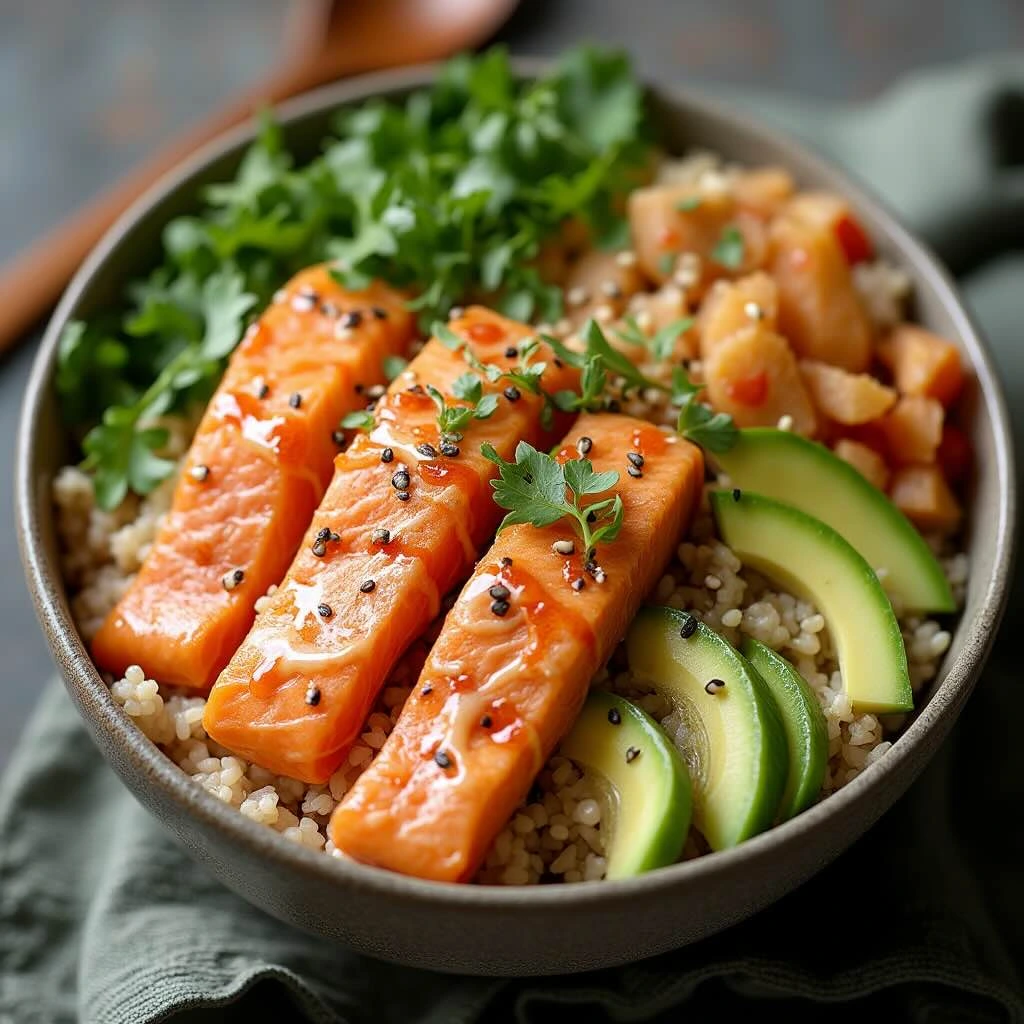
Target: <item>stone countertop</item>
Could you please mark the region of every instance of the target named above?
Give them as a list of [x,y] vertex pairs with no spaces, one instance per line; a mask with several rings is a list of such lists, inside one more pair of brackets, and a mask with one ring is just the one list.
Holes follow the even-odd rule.
[[[193,0],[91,0],[87,5],[61,0],[0,0],[0,251],[2,262],[179,128],[258,75],[273,59],[283,23],[281,0],[220,0],[215,6]],[[500,35],[515,53],[551,54],[582,39],[626,46],[643,76],[665,79],[715,81],[842,100],[872,96],[905,71],[1024,44],[1024,7],[1013,0],[900,0],[844,0],[828,4],[789,0],[526,0]],[[8,482],[0,513],[0,769],[53,665],[22,583]],[[0,437],[0,479],[10,481],[18,411],[38,333],[0,364]]]

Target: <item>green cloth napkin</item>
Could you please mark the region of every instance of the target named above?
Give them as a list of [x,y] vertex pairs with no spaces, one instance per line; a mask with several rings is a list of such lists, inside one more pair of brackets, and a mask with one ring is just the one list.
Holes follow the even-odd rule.
[[[633,1021],[725,1018],[766,1005],[793,1020],[906,1020],[920,1022],[1024,1021],[1024,993],[1016,967],[1024,953],[1024,776],[1015,760],[1024,705],[1012,637],[1024,622],[1024,595],[1019,588],[990,669],[949,742],[905,799],[850,851],[801,889],[748,922],[690,948],[630,966],[593,974],[517,981],[450,977],[383,964],[290,929],[251,907],[213,881],[129,795],[99,756],[58,684],[50,684],[0,787],[0,1024],[106,1024],[261,1020],[396,1024],[564,1020]],[[909,80],[874,104],[852,109],[773,99],[733,97],[815,142],[882,193],[967,277],[963,284],[997,352],[1014,410],[1024,409],[1024,356],[1018,342],[1024,269],[1024,58],[1009,57]]]

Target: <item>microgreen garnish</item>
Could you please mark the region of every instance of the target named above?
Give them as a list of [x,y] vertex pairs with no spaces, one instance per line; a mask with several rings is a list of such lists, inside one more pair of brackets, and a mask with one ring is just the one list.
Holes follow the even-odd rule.
[[735,271],[743,265],[745,254],[745,244],[744,237],[736,225],[728,225],[723,230],[711,253],[711,258],[722,266]]
[[659,256],[657,265],[660,273],[667,276],[672,274],[679,254],[672,252],[666,252]]
[[676,431],[688,440],[711,452],[724,452],[730,450],[738,440],[739,432],[730,416],[723,412],[716,412],[708,405],[697,400],[699,394],[705,388],[692,382],[682,367],[677,367],[673,373],[673,403],[681,406]]
[[354,429],[366,432],[371,431],[375,425],[375,417],[373,412],[369,410],[359,410],[348,413],[341,420],[342,429]]
[[660,361],[668,360],[673,356],[676,340],[693,326],[694,321],[692,317],[678,319],[656,331],[654,335],[649,337],[639,326],[635,316],[627,315],[624,319],[624,327],[616,330],[616,334],[621,340],[647,349],[655,360]]
[[437,419],[438,426],[441,437],[461,441],[462,433],[473,419],[487,419],[494,413],[498,404],[498,397],[493,394],[483,394],[483,381],[474,373],[468,372],[461,375],[454,381],[452,390],[455,397],[467,403],[465,406],[449,405],[444,396],[433,386],[427,385],[426,389],[438,410]]
[[392,355],[385,358],[382,363],[382,368],[385,376],[388,381],[392,381],[404,371],[408,364],[408,360],[396,355]]
[[526,523],[539,527],[548,526],[569,517],[581,541],[585,558],[592,559],[597,543],[614,541],[622,527],[623,505],[618,494],[584,505],[580,501],[587,496],[604,492],[618,484],[619,474],[614,471],[596,473],[589,459],[577,459],[561,464],[552,456],[538,451],[525,441],[520,441],[515,452],[515,462],[504,461],[489,442],[481,446],[481,453],[498,467],[500,476],[492,482],[495,503],[508,511],[497,532],[515,524]]
[[85,452],[100,504],[112,509],[130,489],[146,494],[171,471],[171,463],[156,455],[165,438],[150,420],[163,413],[177,414],[208,399],[252,311],[264,308],[275,291],[300,268],[331,259],[342,282],[356,287],[378,277],[417,296],[412,303],[423,327],[469,295],[488,294],[507,315],[553,321],[560,315],[561,290],[543,281],[534,263],[541,244],[573,216],[584,221],[598,245],[621,244],[626,223],[621,198],[649,160],[641,89],[622,54],[582,48],[567,54],[552,71],[532,81],[517,77],[503,49],[454,59],[442,70],[435,85],[397,101],[373,100],[342,112],[335,123],[338,134],[311,163],[295,167],[276,126],[267,118],[233,181],[208,187],[197,215],[176,218],[164,228],[161,263],[148,277],[130,286],[125,302],[105,316],[69,324],[61,340],[56,383],[66,421],[82,432],[95,428]]
[[675,205],[675,210],[682,213],[690,212],[700,207],[702,203],[702,197],[699,195],[692,195],[676,202]]

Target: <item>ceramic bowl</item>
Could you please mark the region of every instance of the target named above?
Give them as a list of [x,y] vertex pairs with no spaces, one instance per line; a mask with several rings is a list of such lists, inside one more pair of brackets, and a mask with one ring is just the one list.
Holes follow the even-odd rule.
[[[58,339],[68,318],[89,316],[117,299],[125,281],[156,258],[161,229],[170,218],[194,210],[201,186],[231,176],[254,133],[251,125],[223,136],[163,180],[116,224],[78,272],[48,326],[26,395],[18,445],[16,504],[25,571],[38,614],[73,700],[103,753],[131,791],[224,884],[279,919],[381,958],[437,970],[493,974],[535,974],[587,970],[629,961],[683,946],[739,922],[799,885],[850,845],[909,787],[949,732],[981,672],[1005,602],[1015,520],[1011,444],[1006,412],[989,354],[944,269],[884,206],[840,172],[799,145],[699,94],[654,86],[649,95],[663,143],[674,153],[698,145],[740,162],[784,164],[803,185],[834,189],[848,197],[882,253],[907,269],[913,280],[917,316],[925,325],[958,342],[972,372],[963,413],[976,453],[977,473],[968,500],[969,583],[966,606],[941,671],[920,713],[890,751],[846,787],[798,817],[737,847],[629,880],[596,884],[509,888],[427,883],[314,853],[243,817],[192,782],[142,734],[112,700],[76,630],[59,568],[50,487],[55,472],[71,455],[53,388]],[[374,96],[396,97],[430,81],[435,69],[419,68],[375,75],[325,88],[282,106],[280,116],[288,144],[301,158],[314,156],[336,108]],[[540,65],[524,62],[520,73],[535,74]]]

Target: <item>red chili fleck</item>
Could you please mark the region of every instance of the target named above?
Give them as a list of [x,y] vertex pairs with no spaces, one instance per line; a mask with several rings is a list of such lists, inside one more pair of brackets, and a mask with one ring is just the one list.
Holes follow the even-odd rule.
[[670,249],[677,248],[680,243],[680,234],[678,230],[669,226],[661,228],[657,236],[657,245],[663,249]]
[[973,459],[970,442],[962,430],[954,425],[948,424],[943,427],[942,437],[937,452],[937,459],[948,482],[955,484],[962,482],[969,474]]
[[762,404],[767,396],[768,386],[768,381],[766,373],[762,371],[747,377],[728,382],[726,389],[729,397],[743,405],[752,406],[758,406]]
[[499,341],[505,337],[506,331],[500,326],[496,324],[487,322],[482,322],[471,325],[466,332],[472,340],[484,343],[490,343]]
[[869,238],[859,223],[851,215],[845,215],[837,221],[834,231],[848,263],[852,265],[869,260],[873,255],[873,247]]

